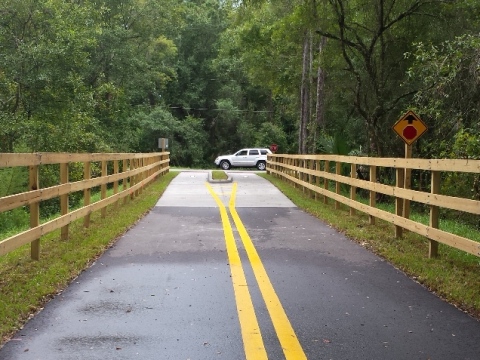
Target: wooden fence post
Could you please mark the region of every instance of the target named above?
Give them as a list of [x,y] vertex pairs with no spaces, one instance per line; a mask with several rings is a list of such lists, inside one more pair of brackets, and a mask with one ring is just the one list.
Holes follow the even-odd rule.
[[296,170],[297,164],[298,159],[291,159],[292,163],[292,165],[295,170],[292,170],[292,175],[295,180],[293,182],[294,188],[297,188],[297,185],[296,180],[298,176],[298,171]]
[[[91,178],[91,165],[90,161],[86,161],[84,164],[84,180],[90,180]],[[84,206],[89,206],[91,202],[91,187],[84,189]],[[88,213],[84,218],[84,227],[87,228],[90,226],[90,213]]]
[[279,157],[274,157],[276,158],[273,158],[275,162],[273,168],[275,171],[273,172],[273,176],[277,178],[278,178],[278,172],[281,171],[281,165],[280,163],[282,162],[283,158]]
[[[114,169],[114,173],[116,176],[119,172],[119,164],[118,160],[113,160]],[[119,189],[119,181],[117,180],[115,180],[113,186],[113,190],[114,194],[117,194]],[[119,204],[119,200],[118,199],[115,203],[115,208],[117,208]]]
[[[130,199],[133,200],[135,195],[133,191],[131,189],[135,184],[135,180],[137,178],[133,175],[131,175],[129,180],[130,184],[129,186],[130,188]],[[135,170],[136,166],[135,161],[135,159],[130,159],[130,170]]]
[[[314,170],[314,160],[313,160],[309,159],[311,160],[306,160],[307,162],[307,169],[311,171]],[[308,178],[308,182],[310,185],[314,183],[314,177],[309,171]],[[309,198],[313,198],[315,193],[313,190],[308,189],[308,196]]]
[[[143,179],[143,171],[137,175],[137,183],[140,183]],[[142,158],[138,158],[140,159],[137,159],[137,168],[142,169]],[[141,187],[137,190],[136,195],[137,196],[139,196],[140,195],[142,191],[142,187]]]
[[273,159],[274,163],[273,168],[275,171],[274,170],[273,174],[270,172],[274,177],[278,177],[278,171],[282,170],[281,169],[280,163],[282,160],[282,158],[278,157],[274,157]]
[[[328,160],[327,159],[324,163],[324,172],[329,173],[330,171],[330,164]],[[329,191],[329,179],[325,177],[324,180],[324,189],[327,191]],[[328,204],[328,199],[329,199],[327,195],[324,195],[323,200],[324,204]]]
[[[283,164],[284,164],[282,173],[285,175],[290,175],[291,172],[289,168],[287,168],[290,164],[290,159],[288,157],[284,157],[283,160]],[[288,183],[289,183],[288,179],[287,182]],[[283,177],[285,177],[284,175]]]
[[[107,160],[106,162],[105,160],[101,162],[101,175],[102,177],[106,177],[107,175]],[[101,188],[101,200],[106,199],[107,195],[107,185],[106,183],[102,183]],[[106,207],[102,207],[101,212],[101,217],[104,218],[106,217]]]
[[[145,178],[145,170],[143,169],[145,165],[145,160],[143,157],[138,160],[139,162],[139,168],[142,170],[139,175],[140,176],[139,181],[140,182],[142,182]],[[143,185],[139,190],[139,194],[141,194],[142,193]]]
[[[320,167],[321,165],[320,160],[317,160],[315,163],[315,170],[318,172],[320,172]],[[318,176],[315,176],[315,184],[317,188],[320,188],[320,176],[316,175]],[[315,199],[317,202],[318,198],[318,192],[315,192]]]
[[[290,161],[290,165],[294,168],[291,171],[291,176],[296,179],[297,177],[297,171],[295,170],[296,164],[296,159],[291,158]],[[292,182],[295,189],[297,186],[296,182],[293,179]]]
[[[335,182],[336,194],[341,194],[341,182],[337,180]],[[338,160],[336,163],[336,175],[339,176],[341,175],[341,169],[342,165]],[[335,203],[335,209],[340,209],[341,205],[341,202],[337,201]]]
[[[134,158],[134,166],[136,170],[140,167],[140,161],[137,157],[135,160]],[[134,176],[135,180],[135,185],[136,185],[140,182],[141,178],[141,174],[138,174],[138,173]],[[137,188],[134,192],[134,197],[138,197],[139,193],[139,189]]]
[[[440,191],[440,179],[441,179],[439,171],[431,171],[431,194],[438,194]],[[430,227],[438,229],[439,225],[439,207],[430,205],[430,219],[429,223]],[[433,240],[429,239],[429,258],[434,258],[438,256],[438,242]]]
[[[68,163],[61,163],[60,166],[60,180],[61,184],[67,184],[69,181],[69,170]],[[69,203],[68,194],[65,194],[60,196],[60,200],[61,214],[62,216],[68,214],[69,210]],[[61,240],[67,240],[68,238],[69,226],[69,223],[61,228]]]
[[[377,170],[376,166],[371,165],[370,167],[370,171],[369,176],[371,182],[376,183],[377,174]],[[369,195],[369,206],[372,207],[376,207],[376,192],[370,190]],[[375,217],[371,215],[369,215],[369,224],[374,226],[375,222]]]
[[[306,160],[302,159],[299,159],[298,164],[300,170],[299,175],[299,180],[303,182],[303,181],[307,180],[307,174],[305,174],[304,169],[306,169]],[[306,190],[305,186],[304,185],[300,185],[302,186],[302,193],[305,194]]]
[[[411,179],[412,169],[410,168],[405,168],[405,172],[404,187],[406,189],[411,189]],[[403,213],[403,217],[407,218],[408,219],[410,215],[410,200],[406,199],[404,199]],[[413,151],[412,150],[412,145],[409,145],[405,144],[405,158],[408,159],[412,158]]]
[[[167,164],[162,164],[162,168],[164,168],[164,171],[163,169],[162,174],[166,173],[167,169]],[[163,156],[162,154],[162,161],[167,159],[168,156],[164,154]]]
[[[32,166],[29,166],[29,191],[39,190],[39,167],[36,165]],[[30,205],[30,228],[34,228],[40,225],[39,216],[40,211],[40,202],[36,202],[31,204]],[[31,242],[31,259],[35,260],[39,260],[40,256],[40,239],[37,239]]]
[[[138,160],[139,162],[139,168],[142,169],[141,173],[139,175],[139,182],[142,182],[145,178],[145,171],[143,170],[144,164],[144,159],[143,157]],[[138,191],[138,195],[141,195],[143,192],[143,186],[141,186]]]
[[[127,177],[124,175],[122,179],[122,190],[124,191],[128,189],[128,177]],[[123,159],[122,168],[122,172],[124,172],[128,171],[128,163],[127,159]],[[128,200],[128,196],[125,196],[123,199],[123,203],[126,204]]]
[[[148,166],[152,165],[153,163],[153,158],[149,156],[146,160]],[[148,177],[152,175],[153,175],[154,171],[155,170],[151,169],[147,171],[147,177]]]
[[[354,186],[350,186],[350,199],[354,201],[356,200],[356,187]],[[357,167],[356,164],[352,163],[351,166],[351,178],[354,179],[356,178],[356,171]],[[355,208],[351,207],[350,208],[350,215],[352,216],[356,214]]]
[[[404,184],[404,181],[405,169],[401,168],[397,168],[396,171],[396,187],[399,188],[403,188]],[[395,211],[396,215],[401,216],[403,215],[403,209],[404,199],[402,198],[396,197],[395,200]],[[395,237],[398,238],[402,237],[403,233],[403,229],[401,226],[395,225]]]
[[[303,172],[304,164],[304,160],[302,159],[297,159],[297,166],[299,170],[298,169],[297,178],[298,180],[303,181],[304,174]],[[302,185],[298,185],[302,187],[302,193],[305,193],[305,187]]]

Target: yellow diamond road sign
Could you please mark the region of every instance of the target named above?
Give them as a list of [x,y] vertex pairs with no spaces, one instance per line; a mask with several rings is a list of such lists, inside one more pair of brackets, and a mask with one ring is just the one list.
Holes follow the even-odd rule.
[[394,124],[392,128],[404,141],[408,145],[412,144],[422,135],[426,132],[428,128],[425,123],[421,120],[419,116],[414,113],[414,112],[410,110],[405,114]]

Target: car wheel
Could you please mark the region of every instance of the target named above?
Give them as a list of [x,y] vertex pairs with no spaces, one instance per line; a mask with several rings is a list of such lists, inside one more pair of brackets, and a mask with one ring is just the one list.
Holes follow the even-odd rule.
[[256,164],[257,169],[262,171],[266,169],[266,163],[264,161],[261,161],[257,162],[257,166]]
[[221,160],[220,167],[224,170],[229,170],[230,168],[230,163],[228,161],[224,160],[222,162]]

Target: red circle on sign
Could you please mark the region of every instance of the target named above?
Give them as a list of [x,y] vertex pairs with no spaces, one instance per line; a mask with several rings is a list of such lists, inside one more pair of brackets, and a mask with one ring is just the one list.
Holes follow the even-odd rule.
[[417,135],[417,131],[415,127],[411,125],[408,125],[403,131],[403,135],[407,140],[411,140],[415,139]]

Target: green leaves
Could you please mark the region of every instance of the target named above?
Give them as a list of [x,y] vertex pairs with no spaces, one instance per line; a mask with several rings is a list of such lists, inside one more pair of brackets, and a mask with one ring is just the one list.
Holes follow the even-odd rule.
[[161,107],[157,107],[150,111],[147,109],[140,113],[133,115],[129,120],[131,127],[135,127],[137,131],[133,138],[138,139],[138,143],[131,145],[143,152],[159,151],[158,144],[158,138],[169,138],[169,143],[170,159],[171,165],[176,166],[199,167],[204,165],[204,157],[208,150],[207,134],[203,129],[203,120],[189,116],[183,119],[177,119],[166,109]]
[[[463,152],[456,155],[462,157],[473,157],[478,156],[474,147],[469,145],[469,134],[479,135],[480,102],[480,79],[478,75],[480,68],[478,62],[480,55],[480,37],[472,35],[464,35],[437,45],[420,43],[416,44],[416,50],[410,55],[415,61],[409,71],[410,80],[420,83],[420,88],[415,96],[413,105],[425,116],[431,130],[430,138],[435,139],[438,145],[432,147],[428,156],[454,156],[451,152],[452,146]],[[457,146],[460,142],[463,145]]]
[[277,143],[284,152],[298,151],[300,141],[305,151],[318,151],[318,136],[341,133],[349,148],[362,148],[371,153],[387,156],[400,154],[404,147],[389,128],[409,105],[413,105],[428,123],[430,130],[417,146],[424,156],[449,152],[455,143],[454,136],[462,129],[470,129],[475,136],[479,125],[478,35],[454,36],[466,32],[478,34],[477,1],[408,0],[250,1],[246,2],[207,0],[186,1],[170,0],[91,0],[68,2],[58,0],[24,1],[4,0],[0,17],[0,151],[154,151],[158,137],[172,137],[172,158],[178,165],[209,164],[215,155],[243,147]]
[[[101,151],[118,149],[133,150],[122,147],[124,134],[131,134],[130,129],[123,129],[124,120],[134,111],[132,105],[154,104],[158,102],[167,82],[171,81],[176,76],[170,63],[175,55],[175,45],[164,34],[168,31],[159,25],[166,23],[166,1],[160,9],[154,1],[127,0],[120,3],[116,1],[97,1],[67,2],[56,0],[40,1],[11,1],[3,4],[0,32],[0,45],[3,55],[0,59],[0,106],[2,126],[2,142],[0,151],[14,151],[19,147],[27,148],[31,151]],[[15,126],[7,126],[10,117],[20,124],[21,134]]]

